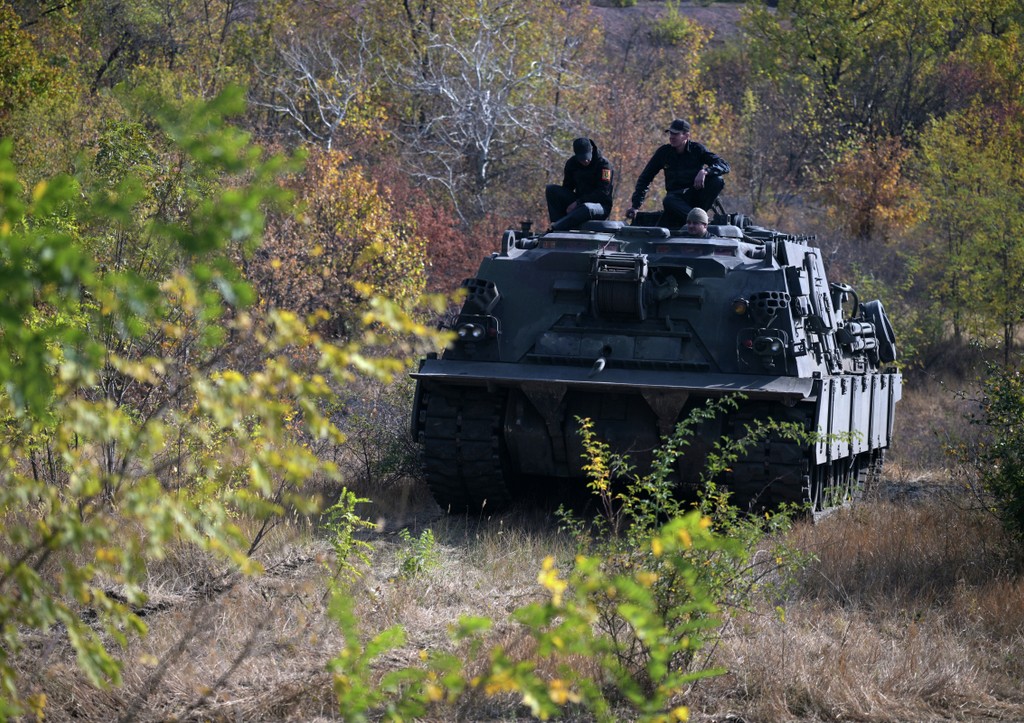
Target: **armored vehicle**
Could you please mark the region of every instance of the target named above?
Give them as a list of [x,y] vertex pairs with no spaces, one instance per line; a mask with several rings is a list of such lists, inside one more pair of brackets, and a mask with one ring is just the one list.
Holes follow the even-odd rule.
[[[464,281],[465,300],[452,326],[456,340],[440,355],[430,355],[419,365],[411,427],[423,450],[426,479],[440,507],[455,511],[500,507],[524,495],[524,480],[585,480],[578,418],[591,418],[597,437],[630,457],[642,473],[656,447],[691,410],[723,395],[741,394],[739,409],[702,424],[698,442],[708,446],[726,434],[740,439],[750,421],[769,418],[798,424],[817,435],[807,444],[773,436],[751,447],[717,482],[731,491],[733,503],[746,508],[772,507],[784,502],[806,503],[817,513],[853,496],[877,475],[892,435],[894,406],[902,395],[893,332],[880,300],[861,302],[851,286],[829,282],[815,239],[756,226],[744,216],[719,214],[705,238],[687,237],[683,230],[591,220],[579,230],[533,234],[528,227],[504,232],[499,251],[484,259],[475,277]],[[679,462],[677,483],[683,488],[696,486],[703,467],[699,443]]]

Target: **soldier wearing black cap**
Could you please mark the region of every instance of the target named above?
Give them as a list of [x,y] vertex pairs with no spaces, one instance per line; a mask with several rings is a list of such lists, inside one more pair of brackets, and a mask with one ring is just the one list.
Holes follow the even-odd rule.
[[664,170],[667,195],[664,200],[664,213],[659,224],[663,226],[680,226],[692,208],[710,209],[724,187],[722,176],[730,171],[729,163],[700,144],[689,139],[690,125],[687,120],[675,119],[666,130],[669,135],[669,142],[658,148],[639,176],[635,187],[627,217],[632,219],[643,204],[651,184],[659,172]]
[[561,185],[553,184],[546,185],[546,200],[552,230],[559,231],[577,228],[590,219],[600,220],[607,219],[611,211],[613,196],[613,170],[609,161],[603,157],[594,142],[587,138],[576,138],[573,143],[574,155],[567,160],[564,167],[564,177]]

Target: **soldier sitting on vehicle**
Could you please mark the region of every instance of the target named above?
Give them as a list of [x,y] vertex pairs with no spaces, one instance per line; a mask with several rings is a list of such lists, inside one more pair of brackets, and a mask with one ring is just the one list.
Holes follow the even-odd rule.
[[605,220],[610,215],[613,199],[613,170],[609,161],[603,157],[594,142],[587,138],[576,138],[573,143],[574,155],[567,160],[564,167],[564,177],[561,185],[553,184],[546,185],[546,199],[552,231],[563,231],[578,228],[589,220]]
[[669,136],[669,143],[659,147],[640,174],[636,184],[627,218],[634,218],[645,199],[651,184],[658,173],[663,171],[667,194],[663,202],[664,212],[658,222],[659,226],[672,227],[679,226],[692,208],[710,209],[724,187],[722,176],[730,171],[729,163],[710,151],[701,144],[690,140],[690,124],[687,120],[675,119],[666,130]]

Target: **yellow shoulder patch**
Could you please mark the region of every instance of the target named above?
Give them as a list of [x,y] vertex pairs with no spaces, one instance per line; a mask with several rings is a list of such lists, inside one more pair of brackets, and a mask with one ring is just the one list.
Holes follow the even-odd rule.
[[612,173],[611,169],[606,168],[602,169],[601,176],[601,181],[610,181],[611,179]]

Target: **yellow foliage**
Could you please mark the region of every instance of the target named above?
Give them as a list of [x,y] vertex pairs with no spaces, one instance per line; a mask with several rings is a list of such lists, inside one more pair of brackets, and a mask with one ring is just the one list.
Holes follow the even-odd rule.
[[659,578],[658,574],[648,571],[641,571],[636,574],[636,579],[643,587],[648,588],[652,587]]
[[256,281],[264,298],[276,306],[307,315],[324,311],[339,322],[338,332],[348,335],[369,309],[369,300],[374,296],[385,297],[407,308],[419,298],[426,286],[426,243],[417,233],[413,221],[391,205],[386,195],[360,166],[353,164],[340,152],[321,151],[312,153],[298,192],[302,209],[296,219],[282,219],[272,226],[265,248],[267,261],[255,269]]
[[565,705],[570,702],[577,703],[581,700],[580,696],[569,688],[564,680],[556,678],[550,681],[548,685],[548,693],[552,701],[558,705]]
[[917,190],[902,173],[902,169],[912,156],[912,150],[903,146],[898,137],[876,139],[852,149],[833,169],[831,176],[823,186],[823,196],[828,206],[828,213],[857,238],[867,239],[880,234],[884,237],[900,235],[919,222],[926,213],[926,207]]
[[513,692],[518,690],[519,686],[517,681],[511,677],[507,671],[498,671],[490,676],[485,684],[484,688],[486,695],[493,695],[504,692]]
[[538,582],[552,594],[552,601],[555,606],[561,606],[563,595],[568,586],[567,582],[559,577],[558,572],[555,568],[554,558],[551,556],[547,556],[542,563],[542,570],[538,576]]

